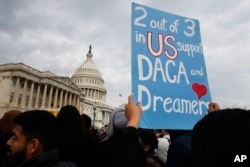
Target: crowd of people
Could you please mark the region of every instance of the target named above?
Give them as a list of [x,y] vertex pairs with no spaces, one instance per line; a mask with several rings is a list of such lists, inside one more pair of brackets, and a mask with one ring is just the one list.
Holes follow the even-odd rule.
[[[140,102],[134,103],[132,96],[129,96],[127,104],[123,107],[118,107],[111,113],[109,123],[97,131],[91,127],[91,118],[85,114],[80,114],[76,107],[69,105],[62,107],[56,117],[47,111],[39,110],[26,111],[24,112],[14,110],[6,112],[0,121],[0,167],[101,167],[105,166],[118,167],[204,167],[244,166],[250,166],[250,111],[245,109],[221,109],[217,103],[209,103],[209,113],[194,125],[193,130],[147,129],[138,128],[142,111]],[[245,155],[244,162],[234,158],[239,155]]]

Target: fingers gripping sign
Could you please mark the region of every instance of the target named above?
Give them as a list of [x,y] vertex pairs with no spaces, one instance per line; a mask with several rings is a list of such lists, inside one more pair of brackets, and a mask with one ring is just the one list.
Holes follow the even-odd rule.
[[220,110],[219,104],[214,102],[210,102],[209,105],[208,113]]

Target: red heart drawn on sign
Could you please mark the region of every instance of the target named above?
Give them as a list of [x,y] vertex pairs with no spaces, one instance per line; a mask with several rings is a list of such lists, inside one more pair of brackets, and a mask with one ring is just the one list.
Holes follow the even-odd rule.
[[199,100],[202,96],[203,96],[207,94],[207,90],[206,86],[198,83],[193,83],[192,86],[193,91],[197,94]]

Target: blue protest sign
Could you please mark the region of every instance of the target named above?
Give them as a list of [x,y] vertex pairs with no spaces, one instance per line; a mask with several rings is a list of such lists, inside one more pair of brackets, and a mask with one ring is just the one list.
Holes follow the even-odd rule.
[[132,3],[132,16],[131,29],[132,41],[132,55],[131,59],[132,65],[132,93],[135,101],[141,101],[143,111],[140,123],[140,128],[145,128],[160,129],[164,128],[171,129],[192,129],[195,123],[206,114],[211,97],[209,88],[203,51],[198,20],[180,16],[151,8],[136,3]]

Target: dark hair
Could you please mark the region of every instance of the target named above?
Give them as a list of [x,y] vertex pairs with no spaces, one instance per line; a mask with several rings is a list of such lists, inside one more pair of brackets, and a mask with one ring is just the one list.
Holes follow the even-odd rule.
[[76,107],[75,107],[71,105],[66,105],[61,108],[57,116],[57,122],[60,127],[67,128],[70,126],[70,128],[74,127],[75,128],[83,128],[83,122],[79,112]]
[[28,141],[34,138],[38,139],[41,144],[42,144],[44,152],[52,149],[55,148],[56,138],[56,131],[57,133],[56,126],[56,120],[55,116],[48,112],[44,110],[29,110],[31,111],[27,111],[20,114],[13,120],[15,124],[23,126],[22,127],[22,132],[26,138],[27,142]]
[[208,114],[195,125],[193,129],[191,154],[192,156],[192,166],[195,167],[225,166],[230,166],[233,161],[236,154],[243,153],[246,151],[249,153],[250,149],[250,134],[249,136],[250,128],[250,111],[241,109],[223,109],[225,110],[216,111]]
[[149,155],[153,155],[154,154],[154,150],[157,149],[158,145],[158,140],[156,136],[153,131],[144,129],[141,129],[139,132],[139,138],[141,138],[144,144],[144,145],[148,145],[150,148],[147,154]]
[[86,128],[89,129],[90,129],[91,125],[91,119],[88,115],[84,114],[81,115],[81,116],[83,120],[83,122]]
[[59,159],[62,161],[71,161],[75,163],[79,166],[84,166],[83,164],[87,162],[87,160],[83,157],[87,157],[89,153],[90,149],[89,138],[85,131],[82,117],[81,117],[80,113],[77,108],[71,105],[66,105],[61,108],[57,116],[59,136],[58,139]]

